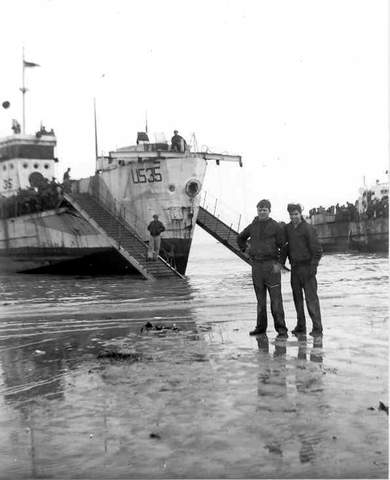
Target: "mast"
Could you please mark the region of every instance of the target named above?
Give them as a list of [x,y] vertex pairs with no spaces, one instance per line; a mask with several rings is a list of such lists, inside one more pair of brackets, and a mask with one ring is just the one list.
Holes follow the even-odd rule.
[[22,53],[22,86],[20,89],[22,93],[22,133],[25,134],[26,119],[25,118],[25,95],[28,90],[25,85],[25,68],[28,67],[39,67],[40,65],[36,63],[28,61],[25,60],[25,57],[24,48],[23,46]]
[[24,48],[23,46],[22,53],[22,86],[20,89],[22,93],[22,133],[25,134],[25,94],[27,90],[25,86],[25,63]]
[[94,96],[93,100],[94,110],[94,124],[95,142],[95,158],[96,162],[95,169],[97,169],[98,155],[98,146],[97,127],[96,106],[96,99]]

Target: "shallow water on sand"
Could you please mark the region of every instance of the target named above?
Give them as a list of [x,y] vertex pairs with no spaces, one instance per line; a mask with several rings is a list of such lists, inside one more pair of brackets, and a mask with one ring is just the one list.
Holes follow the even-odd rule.
[[[247,335],[255,322],[256,305],[249,267],[217,243],[207,245],[195,244],[191,254],[187,280],[150,282],[126,277],[83,278],[22,275],[0,276],[0,478],[223,478],[388,478],[388,418],[385,411],[377,409],[380,401],[388,406],[388,259],[377,255],[333,255],[324,257],[319,268],[318,280],[324,328],[324,339],[288,337],[287,341],[276,340],[270,315],[268,337],[256,339]],[[283,278],[284,303],[289,330],[296,324],[288,274]],[[107,350],[133,354],[123,359],[97,358]],[[140,329],[147,321],[176,327],[160,331]]]

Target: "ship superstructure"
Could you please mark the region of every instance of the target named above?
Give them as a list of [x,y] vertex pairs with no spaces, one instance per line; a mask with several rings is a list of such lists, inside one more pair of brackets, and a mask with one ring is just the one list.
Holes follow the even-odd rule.
[[54,156],[54,149],[56,145],[56,138],[52,129],[49,133],[43,126],[35,135],[28,135],[19,133],[0,139],[0,172],[1,176],[0,189],[0,195],[3,197],[9,197],[18,193],[20,189],[25,189],[38,185],[43,178],[52,179],[55,175],[55,164],[58,160]]

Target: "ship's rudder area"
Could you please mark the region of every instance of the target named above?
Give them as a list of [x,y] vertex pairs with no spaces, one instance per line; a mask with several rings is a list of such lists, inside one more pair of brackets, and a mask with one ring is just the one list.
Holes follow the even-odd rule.
[[172,265],[159,256],[155,261],[148,261],[148,247],[144,242],[124,219],[116,216],[108,210],[93,197],[86,193],[67,193],[65,198],[79,213],[86,220],[106,238],[116,252],[128,263],[145,278],[151,280],[162,277],[176,277],[183,278],[179,271]]

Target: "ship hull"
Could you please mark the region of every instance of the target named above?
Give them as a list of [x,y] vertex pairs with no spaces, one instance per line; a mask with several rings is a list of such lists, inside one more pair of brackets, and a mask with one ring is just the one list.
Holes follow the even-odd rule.
[[[139,274],[107,241],[104,237],[75,212],[66,208],[36,214],[21,216],[2,221],[0,232],[0,273],[26,273],[69,274],[82,275]],[[180,272],[184,274],[187,264],[192,238],[185,238],[165,237],[162,241],[160,254]],[[174,250],[174,255],[169,254]]]
[[[34,273],[68,275],[139,275],[139,272],[135,269],[112,247],[94,248],[76,248],[56,247],[52,248],[48,247],[33,248],[25,247],[26,248],[6,249],[0,250],[0,273]],[[189,242],[181,239],[173,239],[177,247],[178,254],[172,264],[180,273],[186,271],[190,247]]]
[[389,249],[388,234],[388,218],[383,217],[367,219],[359,221],[325,221],[317,216],[312,223],[316,230],[320,241],[325,252],[343,252],[351,250],[354,251],[369,252],[388,253]]
[[[162,235],[160,255],[181,273],[185,273],[199,206],[199,192],[204,179],[207,164],[201,157],[149,160],[134,164],[122,165],[92,177],[72,182],[72,191],[76,193],[86,193],[92,196],[114,216],[119,217],[129,225],[146,244],[151,240],[147,227],[154,214],[158,214],[166,229]],[[131,274],[138,273],[114,248],[111,240],[70,206],[8,218],[0,219],[0,273],[10,272],[72,274]],[[195,181],[200,188],[196,195],[189,195],[187,185]],[[149,170],[155,172],[154,177],[146,177],[144,172]],[[142,181],[145,177],[149,181]]]

